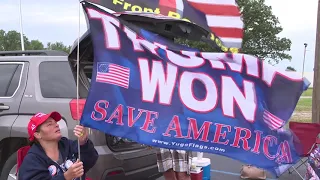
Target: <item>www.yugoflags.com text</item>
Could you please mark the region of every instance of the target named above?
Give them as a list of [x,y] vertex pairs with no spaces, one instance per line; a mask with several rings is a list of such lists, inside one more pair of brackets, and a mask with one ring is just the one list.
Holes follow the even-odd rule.
[[203,149],[206,150],[210,150],[214,151],[225,152],[225,149],[212,146],[205,146],[193,143],[184,143],[170,142],[162,141],[153,139],[152,142],[155,143],[168,146],[171,146],[182,147],[180,148],[185,147],[190,147],[197,148],[203,150]]

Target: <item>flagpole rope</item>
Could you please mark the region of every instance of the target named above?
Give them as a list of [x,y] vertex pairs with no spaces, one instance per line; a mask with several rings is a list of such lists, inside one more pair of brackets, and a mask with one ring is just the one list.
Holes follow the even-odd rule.
[[[77,81],[76,85],[77,85],[76,89],[77,93],[77,117],[79,118],[78,121],[78,125],[80,125],[80,116],[79,99],[79,74],[80,58],[79,60],[80,54],[80,36],[80,24],[81,20],[80,15],[81,4],[81,0],[79,0],[78,9],[78,37],[77,54]],[[81,157],[80,152],[80,140],[78,137],[78,159],[80,160]],[[82,180],[82,177],[80,177],[80,180]]]

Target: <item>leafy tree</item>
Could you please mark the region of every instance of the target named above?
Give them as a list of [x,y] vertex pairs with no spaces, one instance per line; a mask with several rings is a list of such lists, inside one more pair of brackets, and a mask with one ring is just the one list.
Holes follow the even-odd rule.
[[44,47],[43,43],[38,40],[31,40],[30,43],[29,47],[26,49],[31,50],[43,50],[44,48]]
[[292,57],[286,51],[290,51],[291,43],[290,39],[285,38],[281,38],[277,36],[283,30],[278,19],[272,12],[272,7],[265,4],[265,0],[236,0],[239,6],[243,16],[243,20],[245,25],[244,30],[244,35],[243,39],[242,52],[247,54],[251,54],[256,56],[262,59],[272,59],[267,61],[271,62],[269,63],[276,64],[280,61],[286,59],[291,60]]
[[[21,42],[20,33],[16,31],[12,30],[12,31],[5,32],[4,30],[0,30],[0,50],[3,51],[8,51],[21,50]],[[25,35],[24,37],[24,43],[25,49],[30,43]]]
[[[6,32],[5,31],[0,29],[0,51],[8,51],[21,50],[21,44],[20,33],[14,30]],[[46,49],[51,50],[57,50],[64,51],[68,53],[70,52],[71,46],[65,46],[62,42],[48,43],[46,48],[45,49],[43,43],[38,40],[33,40],[29,41],[29,40],[25,35],[24,37],[24,42],[25,50],[42,50]]]
[[6,35],[5,31],[0,29],[0,51],[4,51],[5,47],[4,45],[5,39],[5,33]]
[[296,71],[296,69],[290,66],[289,65],[286,69],[286,71]]
[[52,43],[48,42],[50,43],[47,43],[47,49],[52,50],[56,50],[63,51],[67,53],[70,53],[71,47],[72,46],[65,46],[62,42],[58,42]]

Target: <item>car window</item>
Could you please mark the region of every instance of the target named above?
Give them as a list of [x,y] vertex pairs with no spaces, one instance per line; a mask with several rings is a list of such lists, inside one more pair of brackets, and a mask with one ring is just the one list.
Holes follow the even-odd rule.
[[9,97],[13,96],[17,89],[18,89],[21,75],[22,71],[22,64],[12,63],[0,63],[0,97]]
[[84,67],[83,70],[86,76],[91,83],[92,74],[93,72],[92,73],[93,69],[92,70],[93,66],[92,65],[88,65]]
[[52,61],[48,62],[42,62],[39,67],[39,76],[41,92],[43,97],[48,98],[76,98],[76,83],[72,73],[71,70],[70,66],[68,62],[61,62],[57,61],[55,62]]

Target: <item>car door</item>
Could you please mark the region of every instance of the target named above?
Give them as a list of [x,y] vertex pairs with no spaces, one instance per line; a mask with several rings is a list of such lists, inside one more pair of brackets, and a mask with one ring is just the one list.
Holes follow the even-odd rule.
[[0,64],[0,140],[10,136],[11,127],[15,120],[18,116],[20,103],[22,98],[25,87],[27,76],[27,62],[5,62],[1,61]]

